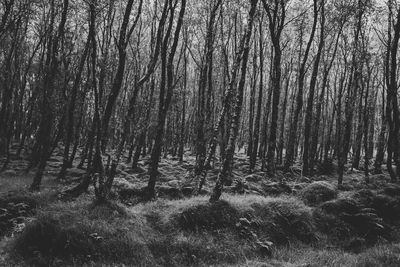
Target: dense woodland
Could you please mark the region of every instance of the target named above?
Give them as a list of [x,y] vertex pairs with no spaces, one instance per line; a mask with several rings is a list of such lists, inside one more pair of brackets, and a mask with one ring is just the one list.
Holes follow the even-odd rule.
[[[397,4],[392,1],[385,3],[369,1],[315,1],[308,3],[292,1],[250,1],[242,3],[231,1],[209,1],[186,5],[185,1],[148,2],[144,1],[12,1],[2,1],[1,38],[1,153],[7,157],[1,169],[6,170],[8,162],[22,153],[30,153],[30,168],[38,168],[30,189],[38,191],[47,162],[55,148],[62,144],[64,160],[58,178],[62,179],[67,168],[71,166],[78,152],[82,154],[79,167],[88,169],[88,176],[81,188],[89,186],[91,180],[96,178],[100,192],[106,193],[112,184],[119,161],[126,161],[135,167],[140,157],[150,153],[148,195],[154,198],[159,158],[171,155],[183,160],[187,148],[197,156],[194,172],[201,185],[213,160],[223,161],[213,198],[218,200],[223,183],[227,183],[235,151],[245,149],[250,161],[250,171],[254,170],[256,161],[262,161],[261,167],[273,176],[277,169],[289,170],[298,163],[303,175],[313,175],[317,168],[338,160],[338,184],[342,183],[344,169],[349,157],[353,168],[365,168],[366,181],[370,172],[380,173],[386,155],[386,166],[394,182],[399,174],[392,167],[400,164],[398,139],[400,126],[397,95],[397,51],[400,28]],[[16,156],[10,153],[10,147],[17,144]]]
[[[121,170],[129,168],[133,173],[141,173],[146,182],[138,185],[134,192],[145,202],[157,198],[163,162],[191,163],[184,176],[185,184],[191,184],[190,196],[204,195],[206,184],[210,189],[205,193],[211,203],[218,203],[225,188],[240,187],[243,183],[235,170],[237,161],[244,162],[243,175],[262,173],[262,179],[286,183],[288,174],[298,178],[332,175],[336,189],[344,189],[348,172],[357,170],[362,179],[359,184],[371,184],[377,174],[388,175],[390,183],[396,183],[400,177],[400,132],[398,47],[400,36],[400,3],[394,0],[245,0],[217,0],[197,1],[175,0],[0,0],[0,172],[13,170],[13,162],[27,160],[23,172],[29,181],[29,190],[34,193],[42,189],[43,180],[55,156],[62,159],[52,180],[60,184],[67,182],[70,168],[83,170],[80,179],[62,192],[63,196],[76,198],[89,191],[97,203],[106,203],[114,197],[113,188]],[[210,172],[217,175],[210,180]]]

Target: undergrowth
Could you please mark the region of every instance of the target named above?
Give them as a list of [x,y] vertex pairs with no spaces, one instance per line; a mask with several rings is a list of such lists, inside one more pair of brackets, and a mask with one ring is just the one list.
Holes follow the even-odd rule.
[[113,202],[102,205],[93,204],[90,195],[84,195],[71,202],[57,201],[44,207],[38,208],[36,217],[13,242],[10,248],[16,257],[21,257],[29,266],[68,266],[125,264],[129,266],[257,266],[257,262],[278,262],[282,266],[296,266],[305,264],[309,266],[387,266],[396,266],[400,261],[396,254],[399,250],[398,245],[390,245],[390,237],[399,218],[397,214],[399,201],[396,187],[385,188],[379,191],[362,190],[337,198],[336,190],[320,182],[308,185],[300,194],[301,199],[307,191],[328,192],[328,197],[324,195],[305,203],[292,196],[266,197],[251,195],[224,195],[224,199],[211,204],[206,196],[200,196],[186,199],[172,200],[162,199],[129,207]]

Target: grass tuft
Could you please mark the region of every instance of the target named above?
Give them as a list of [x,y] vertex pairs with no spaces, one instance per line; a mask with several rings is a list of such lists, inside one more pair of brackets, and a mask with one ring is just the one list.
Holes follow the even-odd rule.
[[[132,266],[244,266],[257,262],[280,266],[297,266],[307,264],[311,266],[371,266],[372,262],[378,264],[396,262],[395,248],[372,251],[378,246],[369,247],[367,233],[378,230],[374,228],[380,221],[372,209],[366,211],[361,196],[370,198],[370,204],[378,194],[371,191],[361,193],[359,199],[334,199],[313,207],[307,206],[295,196],[265,197],[253,195],[235,195],[225,194],[223,200],[213,203],[205,196],[174,200],[162,199],[129,207],[123,207],[115,203],[107,203],[103,205],[95,205],[89,195],[84,195],[70,202],[57,201],[45,207],[39,207],[37,218],[25,228],[14,243],[14,251],[21,255],[29,266],[55,266],[60,262],[76,266],[95,264],[99,266],[111,266],[121,264]],[[361,259],[362,251],[370,251],[376,255],[376,259]],[[333,244],[329,240],[334,236],[337,242]],[[376,240],[382,240],[379,235],[375,235]],[[347,251],[356,252],[361,254],[348,253]]]
[[252,221],[257,220],[256,226],[257,232],[274,243],[280,245],[288,245],[294,240],[299,240],[309,244],[316,240],[315,229],[314,223],[310,209],[294,198],[273,198],[261,203],[256,203],[252,204],[253,213],[247,213],[247,217],[253,217]]
[[202,204],[196,206],[190,207],[179,214],[177,219],[180,227],[185,230],[190,230],[194,231],[203,230],[214,230],[228,228],[233,228],[240,217],[239,212],[226,201],[221,200],[214,203],[209,203],[209,202]]
[[145,264],[149,266],[154,265],[153,259],[142,239],[143,234],[138,227],[139,220],[130,221],[133,217],[122,211],[120,207],[111,203],[106,205],[94,205],[89,198],[82,197],[73,202],[57,202],[39,211],[36,219],[26,226],[24,230],[16,239],[13,245],[13,251],[22,256],[29,265],[38,266],[55,266],[58,261],[67,262],[78,262],[78,266],[84,263],[93,261],[107,263],[119,262],[138,265]]
[[327,182],[321,181],[317,181],[319,182],[314,182],[310,184],[303,189],[301,190],[299,195],[302,200],[308,205],[313,206],[315,206],[323,202],[333,199],[337,197],[337,192],[333,186]]

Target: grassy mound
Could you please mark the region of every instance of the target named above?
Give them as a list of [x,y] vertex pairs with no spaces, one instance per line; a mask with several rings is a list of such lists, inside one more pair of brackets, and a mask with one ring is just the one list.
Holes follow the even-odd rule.
[[[173,206],[168,205],[161,207],[162,213],[158,219],[159,224],[172,226],[169,231],[175,230],[174,236],[182,236],[192,241],[184,246],[193,247],[189,244],[204,244],[190,252],[197,258],[202,258],[201,254],[214,256],[206,256],[214,259],[204,264],[238,263],[243,262],[248,258],[257,257],[262,258],[271,256],[274,247],[282,245],[289,245],[301,241],[305,243],[310,243],[316,240],[314,223],[310,209],[296,199],[287,197],[275,198],[269,197],[238,195],[226,195],[224,199],[215,203],[210,203],[203,198],[190,199],[186,203],[182,201],[174,202]],[[180,245],[180,240],[170,238],[169,249]]]
[[373,198],[371,207],[376,210],[378,215],[384,219],[386,221],[391,222],[400,220],[400,198],[396,198],[388,196],[389,195],[378,194]]
[[180,213],[177,219],[180,227],[185,230],[192,230],[196,231],[201,230],[213,230],[227,228],[234,228],[240,217],[239,212],[226,201],[222,200],[214,203],[207,203],[187,208],[187,209]]
[[294,240],[299,240],[306,243],[310,243],[316,240],[314,223],[310,209],[294,198],[272,198],[261,202],[256,202],[251,205],[253,211],[248,211],[244,216],[252,222],[255,229],[259,234],[270,240],[274,243],[280,245],[288,245]]
[[381,191],[384,194],[393,197],[400,197],[400,185],[396,184],[389,184],[385,186]]
[[143,234],[135,227],[139,224],[136,220],[131,232],[126,226],[130,219],[115,205],[95,206],[87,200],[79,200],[75,202],[59,202],[39,212],[37,218],[25,227],[24,231],[18,236],[13,244],[13,251],[20,256],[31,266],[55,266],[62,262],[67,265],[72,263],[80,265],[86,262],[94,261],[106,264],[116,262],[137,265],[154,265],[147,247],[143,242],[142,238]]
[[[131,266],[243,266],[251,260],[270,263],[270,256],[282,262],[283,266],[296,266],[306,263],[317,264],[312,266],[341,266],[327,264],[345,250],[356,252],[368,251],[370,246],[386,234],[386,225],[380,216],[371,208],[367,209],[363,201],[374,203],[375,197],[383,194],[365,191],[355,193],[359,198],[341,198],[327,201],[315,207],[308,207],[296,197],[265,197],[253,195],[224,195],[224,199],[211,204],[206,196],[175,200],[162,199],[122,208],[118,205],[93,205],[91,198],[84,195],[74,201],[66,202],[59,201],[46,207],[39,208],[37,219],[27,226],[14,242],[14,251],[24,259],[28,265],[35,266],[73,265],[78,266],[95,263],[96,266],[125,264]],[[325,249],[314,251],[315,245],[332,246],[323,242],[336,238],[333,251]],[[378,262],[396,262],[393,252],[385,253],[381,257],[389,257]],[[340,263],[357,262],[359,258],[349,253]],[[310,262],[306,255],[319,258]],[[353,249],[362,247],[361,251]]]
[[70,228],[63,228],[60,223],[52,218],[40,218],[27,226],[22,234],[16,241],[15,248],[18,253],[27,259],[37,256],[40,258],[47,257],[45,256],[51,254],[57,257],[63,258],[76,252],[76,256],[87,255],[94,251],[94,247],[88,238],[86,239],[82,229]]
[[[13,244],[13,251],[23,259],[30,266],[58,266],[62,263],[66,266],[79,266],[94,262],[98,265],[112,266],[114,264],[125,264],[129,266],[200,266],[224,263],[229,264],[234,264],[245,261],[247,257],[259,257],[259,252],[248,242],[243,241],[240,236],[236,234],[234,225],[230,228],[221,228],[217,217],[222,216],[236,223],[238,216],[232,217],[239,212],[227,202],[223,201],[210,205],[204,197],[186,200],[159,201],[144,203],[125,209],[126,214],[120,211],[120,207],[114,205],[102,206],[94,206],[88,196],[83,196],[72,202],[58,202],[40,210],[37,219],[30,223],[18,237]],[[214,223],[210,224],[205,220],[197,223],[197,229],[186,225],[186,221],[176,221],[180,213],[186,211],[192,206],[194,213],[208,209],[203,207],[206,203],[210,206],[207,217],[211,222],[215,218]]]
[[375,209],[378,215],[382,218],[389,223],[394,223],[400,221],[400,194],[396,194],[399,192],[400,188],[398,185],[389,184],[377,192],[366,189],[360,190],[354,193],[351,197],[355,199],[361,206]]
[[313,211],[313,215],[317,226],[320,231],[329,235],[334,242],[342,241],[351,237],[352,233],[352,229],[350,225],[343,221],[340,217],[343,214],[355,214],[359,209],[356,202],[351,199],[336,199],[338,200],[329,201],[322,204]]
[[367,189],[363,189],[347,194],[347,198],[341,198],[329,201],[321,204],[315,209],[313,213],[318,229],[329,236],[332,241],[337,243],[346,249],[355,252],[361,251],[360,248],[375,245],[380,239],[395,240],[397,237],[395,230],[398,226],[400,218],[400,196],[396,194],[400,191],[398,186],[389,184],[378,191]]
[[350,250],[355,250],[366,245],[372,245],[376,243],[379,237],[386,237],[390,230],[379,215],[375,209],[361,205],[356,200],[347,198],[328,201],[321,204],[313,213],[318,229],[330,236],[331,241],[338,243],[346,248]]
[[214,203],[202,203],[198,205],[189,207],[178,214],[177,219],[179,226],[184,230],[205,230],[230,229],[236,234],[247,239],[271,241],[275,244],[288,244],[294,240],[298,240],[309,243],[315,240],[314,225],[310,209],[294,198],[276,198],[232,196],[225,201],[221,201]]
[[330,184],[326,182],[322,181],[317,181],[319,182],[314,182],[310,184],[303,189],[301,190],[299,195],[300,197],[307,205],[314,206],[326,201],[333,199],[337,197],[337,193],[334,187]]
[[114,261],[123,261],[129,258],[129,261],[137,259],[145,249],[143,245],[135,242],[121,233],[117,233],[111,230],[106,232],[91,226],[77,223],[70,226],[63,225],[62,222],[50,217],[41,217],[26,227],[24,231],[15,242],[15,249],[26,261],[32,265],[50,265],[54,265],[59,260],[70,260],[73,258],[75,261],[84,262],[91,260]]

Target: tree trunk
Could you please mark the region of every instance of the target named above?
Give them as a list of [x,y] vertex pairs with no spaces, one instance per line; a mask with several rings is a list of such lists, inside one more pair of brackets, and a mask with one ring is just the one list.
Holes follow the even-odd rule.
[[258,94],[257,105],[255,121],[254,130],[253,136],[254,136],[253,144],[253,148],[251,152],[250,159],[250,166],[249,164],[250,171],[253,171],[255,167],[258,150],[260,133],[260,124],[261,116],[262,108],[261,110],[262,105],[264,81],[263,82],[264,76],[263,77],[264,67],[264,55],[263,57],[264,51],[263,40],[262,17],[259,21],[259,73],[260,71],[259,83]]
[[[223,162],[222,167],[220,171],[212,194],[210,198],[210,202],[214,202],[218,201],[222,193],[222,189],[231,167],[233,161],[233,157],[235,149],[235,144],[238,132],[239,127],[241,110],[243,101],[244,87],[246,79],[246,73],[250,47],[249,46],[250,41],[253,27],[254,17],[258,0],[251,0],[251,5],[249,13],[249,18],[248,22],[247,27],[242,38],[238,53],[239,56],[235,59],[235,64],[237,65],[241,64],[240,74],[240,78],[238,83],[237,90],[234,112],[231,125],[230,124],[229,139],[225,153],[225,158]],[[235,81],[230,82],[230,86],[234,86]]]
[[[318,5],[317,0],[313,0],[313,8],[314,12],[312,29],[300,67],[298,75],[298,88],[296,100],[296,109],[293,116],[293,120],[289,132],[289,139],[286,152],[285,159],[285,169],[289,169],[289,168],[294,162],[297,148],[296,143],[296,137],[298,133],[299,116],[302,112],[303,106],[303,95],[304,83],[306,71],[306,64],[308,59],[309,53],[314,37],[318,20]],[[320,46],[322,43],[320,41]]]
[[[170,3],[170,18],[167,30],[165,34],[161,52],[161,75],[159,99],[158,124],[157,122],[156,136],[153,147],[148,171],[150,176],[146,190],[147,198],[152,200],[155,196],[155,186],[158,173],[158,167],[161,154],[164,135],[164,128],[166,117],[173,92],[173,84],[174,78],[173,69],[173,62],[179,40],[180,32],[182,26],[184,13],[185,15],[186,0],[181,0],[181,6],[171,47],[168,49],[168,46],[171,32],[173,25],[174,13],[176,5],[174,7],[171,0]],[[170,52],[167,60],[168,51]]]
[[[325,2],[322,0],[321,3],[320,36],[317,52],[313,67],[311,78],[308,98],[305,117],[304,145],[303,156],[303,174],[308,175],[312,175],[314,167],[313,164],[313,156],[310,152],[310,143],[312,123],[313,107],[315,90],[318,73],[319,65],[325,41],[324,31],[325,23]],[[315,19],[318,15],[318,12],[315,7],[314,9],[316,13],[314,13]]]
[[338,168],[339,170],[338,185],[341,185],[343,181],[344,167],[347,161],[347,156],[349,151],[352,127],[354,108],[355,100],[356,102],[359,87],[359,83],[361,78],[361,69],[356,59],[356,55],[359,44],[359,36],[361,32],[362,22],[362,18],[364,13],[364,9],[362,6],[362,1],[360,0],[358,2],[359,11],[358,9],[357,19],[355,27],[354,43],[354,47],[352,53],[351,70],[347,92],[347,96],[345,106],[345,127],[344,132],[343,139],[340,146],[340,150],[338,156]]
[[[42,96],[41,111],[41,120],[38,133],[37,142],[40,148],[39,161],[38,169],[33,179],[33,181],[29,190],[36,191],[40,190],[40,186],[44,170],[51,152],[51,141],[52,126],[54,118],[52,100],[54,89],[54,84],[59,65],[58,59],[59,47],[63,41],[64,35],[64,29],[67,18],[67,13],[69,4],[69,0],[63,0],[63,8],[60,23],[56,35],[54,39],[50,38],[47,55],[46,66],[45,64],[46,70],[43,83],[44,91]],[[51,3],[52,20],[51,25],[54,25],[55,13],[55,5],[53,0]]]
[[71,91],[70,102],[68,108],[65,128],[66,132],[66,137],[64,150],[63,157],[63,163],[60,171],[58,175],[58,179],[64,179],[66,171],[69,166],[70,162],[69,151],[70,153],[70,147],[74,131],[74,114],[77,95],[80,82],[86,59],[89,51],[90,43],[90,37],[89,35],[85,46],[83,54],[80,60],[76,76]]

